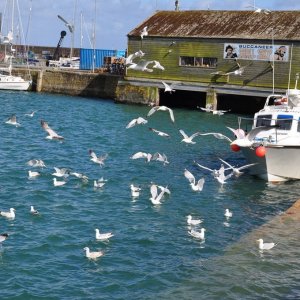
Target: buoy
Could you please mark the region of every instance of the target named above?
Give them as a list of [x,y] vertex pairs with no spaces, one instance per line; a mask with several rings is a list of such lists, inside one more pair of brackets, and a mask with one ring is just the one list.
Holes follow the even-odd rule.
[[266,150],[264,146],[260,146],[256,148],[255,152],[258,157],[264,157],[266,152]]
[[231,144],[231,146],[230,146],[232,151],[236,152],[240,151],[240,147],[236,144]]

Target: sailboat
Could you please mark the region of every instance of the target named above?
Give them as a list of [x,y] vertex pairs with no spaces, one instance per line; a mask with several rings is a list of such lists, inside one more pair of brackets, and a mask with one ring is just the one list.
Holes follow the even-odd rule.
[[12,75],[12,59],[14,56],[15,50],[12,43],[13,39],[13,28],[14,8],[14,0],[12,2],[12,21],[11,28],[12,28],[8,33],[6,37],[5,35],[2,39],[2,43],[6,46],[5,47],[9,46],[10,50],[10,54],[5,56],[5,61],[8,65],[8,66],[4,68],[0,68],[0,89],[5,90],[13,90],[24,91],[28,90],[31,85],[32,81],[30,80],[26,80],[19,76]]

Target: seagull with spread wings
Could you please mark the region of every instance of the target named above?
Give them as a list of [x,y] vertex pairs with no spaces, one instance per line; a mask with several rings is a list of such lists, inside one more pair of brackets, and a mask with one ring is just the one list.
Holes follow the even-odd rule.
[[142,117],[137,117],[139,118],[136,118],[130,121],[126,127],[126,129],[134,127],[136,125],[142,124],[146,124],[148,121]]
[[15,114],[11,115],[9,119],[5,122],[7,124],[17,126],[15,127],[21,126],[20,123],[17,122],[17,119]]
[[167,82],[162,81],[162,83],[164,86],[164,92],[169,92],[171,93],[176,91],[174,88],[175,84],[174,83],[170,84],[165,83]]
[[191,172],[186,169],[185,168],[184,175],[188,180],[193,191],[202,191],[204,183],[205,183],[205,179],[203,178],[199,179],[196,183],[196,180],[194,176]]
[[47,122],[43,120],[41,120],[41,125],[44,130],[48,133],[48,137],[47,135],[46,138],[52,140],[52,139],[57,140],[62,140],[65,138],[57,134],[54,130],[50,128]]
[[101,156],[97,156],[95,152],[93,150],[89,150],[89,153],[91,158],[90,160],[100,165],[100,167],[104,166],[104,162],[105,160],[108,156],[108,154],[105,154]]
[[172,122],[174,123],[175,121],[173,110],[166,106],[154,106],[154,108],[153,106],[149,112],[148,111],[147,117],[151,116],[151,115],[157,111],[168,111]]
[[190,136],[188,136],[181,128],[179,131],[183,137],[184,138],[180,141],[183,142],[184,142],[188,144],[193,144],[197,143],[192,140],[195,138],[195,137],[200,135],[200,132],[197,132],[193,134]]
[[128,69],[137,70],[135,71],[140,71],[153,72],[153,69],[149,68],[146,67],[151,63],[153,63],[153,61],[148,61],[143,59],[141,60],[137,63],[132,63],[126,68]]
[[149,128],[150,131],[155,132],[158,136],[165,137],[170,137],[170,135],[164,132],[157,130],[153,128]]

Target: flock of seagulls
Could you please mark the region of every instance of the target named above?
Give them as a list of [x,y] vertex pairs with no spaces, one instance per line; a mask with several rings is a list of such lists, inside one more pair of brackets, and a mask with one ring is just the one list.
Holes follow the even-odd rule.
[[[238,177],[244,173],[240,171],[252,166],[253,164],[238,167],[234,166],[222,159],[219,159],[222,163],[218,170],[214,170],[195,162],[196,165],[203,169],[209,170],[213,176],[220,184],[224,184],[227,180],[233,176]],[[51,175],[53,176],[53,185],[56,187],[64,186],[67,182],[69,176],[73,176],[87,183],[89,179],[87,175],[65,168],[53,167],[54,171]],[[160,111],[168,114],[171,122],[175,125],[175,119],[173,110],[166,106],[155,106],[151,108],[146,117],[137,117],[125,125],[125,129],[129,129],[139,125],[144,125],[148,123],[147,119]],[[159,185],[151,182],[150,187],[150,196],[149,200],[153,206],[162,205],[166,198],[171,193],[168,187]],[[235,141],[218,132],[207,133],[203,132],[197,132],[189,136],[181,129],[178,130],[182,137],[181,142],[191,145],[196,143],[194,139],[212,135],[218,139],[223,139],[229,142]],[[188,234],[194,238],[203,241],[205,240],[205,233],[206,229],[202,227],[198,231],[197,226],[203,222],[201,219],[193,219],[191,215],[187,215],[187,224],[191,227]],[[140,151],[131,156],[131,159],[137,159],[142,158],[147,162],[158,161],[166,165],[170,163],[167,158],[166,154],[157,152],[153,154]],[[189,170],[185,169],[183,175],[188,181],[193,192],[200,192],[203,190],[206,178],[202,177],[196,180],[195,176]],[[31,179],[38,179],[43,173],[43,169],[47,167],[43,160],[34,158],[30,160],[26,163],[29,167],[42,169],[39,171],[28,170],[28,176]],[[46,139],[61,141],[65,138],[58,134],[52,129],[51,129],[46,121],[41,120],[41,126],[47,133]],[[91,148],[88,152],[91,161],[103,168],[109,154],[97,155]],[[95,230],[95,239],[98,241],[107,241],[115,235],[111,232],[101,233],[97,227]],[[97,259],[105,254],[101,251],[92,252],[89,247],[84,247],[85,256],[90,259]],[[138,198],[143,189],[136,184],[130,183],[130,190],[132,198]],[[10,208],[9,211],[0,211],[0,216],[13,220],[16,216],[14,208]],[[249,139],[249,136],[239,130],[228,128],[236,137],[236,139]],[[93,180],[94,189],[103,188],[107,180],[102,178]],[[150,131],[156,133],[159,137],[172,138],[169,134],[159,130],[149,127]],[[17,121],[16,115],[12,115],[5,123],[10,125],[21,126]],[[273,248],[276,244],[265,244],[260,238],[259,243],[259,248],[264,250]],[[228,221],[233,216],[232,212],[226,209],[224,215]],[[30,207],[30,214],[35,215],[39,215],[39,213],[32,204]],[[0,235],[0,243],[6,240],[8,234],[4,233]],[[35,111],[27,115],[30,117],[35,117]],[[229,167],[225,169],[224,165]],[[228,171],[228,175],[224,173]]]

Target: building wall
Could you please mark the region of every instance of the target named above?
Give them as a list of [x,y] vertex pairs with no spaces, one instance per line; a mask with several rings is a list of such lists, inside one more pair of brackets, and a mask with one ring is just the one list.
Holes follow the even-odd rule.
[[[230,41],[221,39],[171,38],[161,38],[145,37],[142,41],[140,38],[132,37],[128,41],[128,54],[141,50],[147,54],[141,59],[150,60],[157,60],[165,67],[164,71],[155,69],[152,73],[132,70],[127,70],[127,78],[147,78],[152,79],[203,83],[207,85],[222,86],[230,85],[247,88],[248,87],[267,87],[272,88],[273,84],[273,75],[272,62],[267,61],[249,60],[238,60],[242,67],[248,65],[242,75],[232,75],[226,76],[214,75],[210,74],[217,71],[229,72],[238,68],[236,60],[223,59],[224,51],[224,43],[240,43],[263,44],[271,44],[271,40],[243,40],[231,39]],[[206,68],[179,66],[179,56],[214,57],[218,59],[217,68]],[[284,89],[288,88],[290,63],[288,62],[275,61],[274,83],[275,89]],[[290,46],[290,57],[292,61],[292,67],[290,76],[292,86],[295,81],[295,74],[300,71],[300,42],[293,42],[293,48],[291,42],[287,41],[274,41],[275,45],[281,44]],[[138,61],[138,58],[133,61]]]

